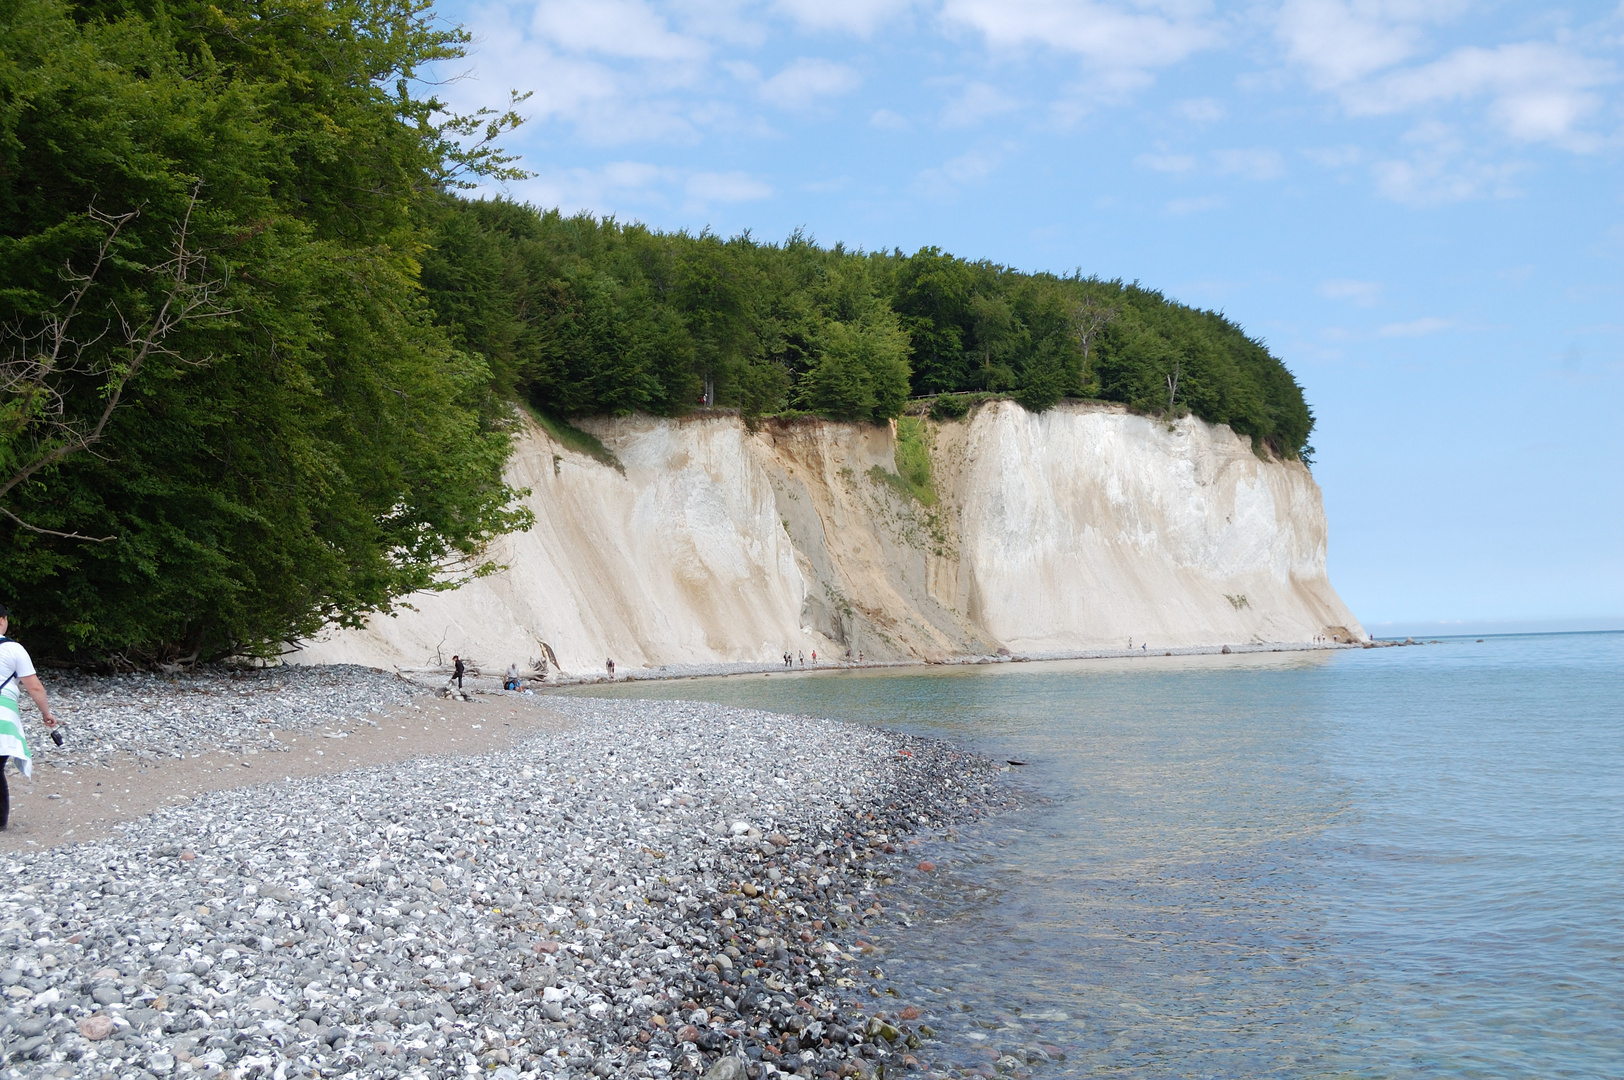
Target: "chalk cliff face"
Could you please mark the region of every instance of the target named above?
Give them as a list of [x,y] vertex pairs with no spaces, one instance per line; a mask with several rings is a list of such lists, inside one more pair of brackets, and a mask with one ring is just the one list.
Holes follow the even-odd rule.
[[618,457],[624,472],[564,449],[535,427],[525,432],[509,465],[511,483],[530,489],[535,528],[501,540],[492,555],[508,569],[448,593],[416,598],[412,609],[312,643],[297,660],[418,666],[456,653],[497,669],[553,652],[565,671],[598,671],[609,656],[621,667],[771,661],[787,650],[841,657],[849,648],[871,660],[991,654],[1059,656],[1147,642],[1153,647],[1308,641],[1327,636],[1365,636],[1325,577],[1326,532],[1318,487],[1303,465],[1261,460],[1232,431],[1189,418],[1170,424],[1099,405],[1064,405],[1038,415],[1007,402],[983,406],[964,421],[928,426],[937,503],[926,507],[893,481],[896,445],[890,428],[807,421],[765,425],[753,434],[733,417],[603,419],[589,426]]

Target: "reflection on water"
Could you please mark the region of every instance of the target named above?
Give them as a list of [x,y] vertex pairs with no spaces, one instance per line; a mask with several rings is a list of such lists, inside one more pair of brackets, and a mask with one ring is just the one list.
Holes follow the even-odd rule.
[[1228,1076],[1624,1076],[1624,634],[1583,634],[1456,640],[1425,648],[1253,656],[1162,658],[638,684],[594,691],[619,696],[692,698],[877,723],[961,740],[995,756],[1029,760],[1023,776],[1046,802],[935,845],[929,855],[946,869],[927,884],[940,896],[902,904],[913,926],[886,934],[886,981],[930,1012],[959,1066],[988,1065],[1000,1051],[1045,1043],[1067,1054],[1043,1075]]

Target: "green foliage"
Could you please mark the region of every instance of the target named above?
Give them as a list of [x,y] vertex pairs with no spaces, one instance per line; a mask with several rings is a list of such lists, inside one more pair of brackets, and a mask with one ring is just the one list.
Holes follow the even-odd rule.
[[806,405],[815,412],[835,419],[876,421],[899,415],[908,398],[907,338],[893,313],[879,312],[850,323],[830,322],[825,329],[819,358],[806,374],[801,392]]
[[590,457],[623,473],[624,467],[617,457],[595,436],[571,424],[566,420],[550,416],[528,407],[527,412],[554,440],[566,448]]
[[[458,147],[456,137],[502,119],[436,124],[437,103],[408,92],[421,65],[458,55],[464,35],[437,22],[419,0],[287,0],[139,5],[0,0],[0,316],[8,365],[29,360],[28,335],[67,315],[62,301],[110,233],[104,215],[130,215],[66,325],[83,348],[43,378],[61,406],[56,430],[39,414],[4,426],[0,464],[12,472],[57,431],[83,431],[102,410],[105,378],[131,350],[123,324],[149,325],[171,292],[179,232],[213,294],[206,317],[177,324],[130,383],[93,451],[66,456],[20,481],[3,498],[1,591],[40,656],[153,658],[275,652],[283,643],[390,608],[402,596],[480,571],[482,546],[496,533],[527,524],[500,477],[511,439],[512,410],[491,387],[509,375],[440,330],[417,282],[430,196],[468,170],[502,174],[505,158],[487,144]],[[112,537],[91,544],[51,533]]]
[[932,477],[929,428],[923,419],[912,416],[899,416],[896,421],[896,440],[895,461],[897,473],[907,492],[925,506],[932,506],[938,501]]
[[1168,375],[1178,374],[1176,408],[1183,407],[1209,422],[1226,424],[1276,453],[1294,457],[1305,451],[1314,420],[1295,379],[1264,347],[1218,313],[1193,310],[1167,301],[1161,294],[1135,286],[1111,285],[1121,315],[1105,330],[1094,365],[1103,398],[1122,402],[1139,411],[1158,413],[1168,410]]
[[637,411],[674,415],[698,406],[709,382],[717,405],[736,407],[749,417],[803,410],[843,420],[883,420],[900,414],[908,394],[1002,394],[1038,412],[1067,397],[1099,397],[1155,414],[1167,411],[1166,375],[1181,372],[1176,406],[1233,426],[1283,455],[1304,448],[1312,420],[1294,378],[1265,348],[1219,314],[1184,307],[1137,286],[1088,278],[1021,273],[986,262],[970,263],[936,249],[872,254],[820,247],[797,233],[780,245],[758,243],[747,234],[725,240],[710,234],[665,233],[584,215],[568,217],[499,201],[470,202],[448,197],[438,203],[435,246],[424,255],[424,281],[437,317],[458,342],[488,357],[501,385],[555,416]]
[[[0,0],[0,544],[0,591],[41,656],[150,658],[272,652],[329,624],[354,625],[417,590],[439,588],[486,568],[480,552],[494,535],[529,523],[501,477],[522,400],[564,444],[613,458],[567,418],[593,414],[684,414],[706,399],[754,418],[800,411],[865,423],[899,418],[912,395],[937,394],[933,416],[961,416],[970,401],[1000,394],[1040,411],[1069,396],[1099,396],[1151,414],[1187,410],[1251,436],[1260,451],[1305,455],[1313,420],[1295,380],[1273,355],[1220,314],[1185,307],[1135,285],[1015,271],[925,248],[912,255],[821,247],[797,232],[781,244],[690,234],[457,196],[471,176],[520,176],[494,140],[517,119],[510,110],[457,118],[413,91],[425,66],[460,56],[466,34],[435,19],[426,0]],[[925,428],[901,423],[897,481],[923,502],[931,493]]]
[[939,422],[960,419],[966,416],[972,406],[972,399],[965,395],[945,394],[936,397],[932,402],[929,410],[931,418]]

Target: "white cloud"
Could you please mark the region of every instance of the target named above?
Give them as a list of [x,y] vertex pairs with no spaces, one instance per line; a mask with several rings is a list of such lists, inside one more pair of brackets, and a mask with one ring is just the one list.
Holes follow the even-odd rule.
[[1352,145],[1307,149],[1302,152],[1310,161],[1327,168],[1341,168],[1356,164],[1364,159],[1365,153],[1362,148]]
[[1534,41],[1513,42],[1491,47],[1465,46],[1431,60],[1419,61],[1428,50],[1427,30],[1463,12],[1462,0],[1286,0],[1279,12],[1275,30],[1291,61],[1302,69],[1313,86],[1335,93],[1351,115],[1386,115],[1446,104],[1482,102],[1491,121],[1516,140],[1551,142],[1573,150],[1592,150],[1600,140],[1579,130],[1582,123],[1604,107],[1601,88],[1619,80],[1613,63],[1588,57],[1570,44]]
[[1435,103],[1490,98],[1489,115],[1512,137],[1526,141],[1551,141],[1582,149],[1592,142],[1577,135],[1576,127],[1604,103],[1598,89],[1619,80],[1613,65],[1591,59],[1563,46],[1527,41],[1489,49],[1474,47],[1461,48],[1434,62],[1393,73],[1344,95],[1349,108],[1355,115],[1395,113]]
[[[1264,180],[1276,178],[1284,173],[1284,161],[1278,152],[1266,149],[1226,149],[1212,152],[1212,159],[1217,173],[1225,175],[1238,175],[1249,179]],[[1199,160],[1192,154],[1171,152],[1159,146],[1157,152],[1141,154],[1134,159],[1136,164],[1155,171],[1167,173],[1186,173],[1196,170]]]
[[769,40],[771,29],[752,0],[654,0],[669,11],[672,21],[689,35],[716,44],[724,44],[753,48],[760,47]]
[[1363,281],[1347,279],[1333,279],[1322,282],[1316,291],[1322,296],[1330,299],[1345,300],[1359,306],[1372,306],[1380,300],[1385,286],[1380,282]]
[[752,201],[772,197],[773,190],[770,184],[745,172],[734,171],[721,173],[713,172],[694,173],[688,177],[685,186],[690,202],[704,204]]
[[871,126],[885,130],[906,130],[911,126],[904,116],[889,109],[882,108],[871,114],[869,122]]
[[944,107],[941,118],[944,127],[969,127],[996,116],[1012,111],[1017,108],[1018,103],[989,84],[972,81],[958,96]]
[[1153,154],[1142,154],[1135,158],[1135,163],[1159,172],[1175,173],[1188,172],[1195,168],[1196,160],[1194,155],[1160,152]]
[[1199,123],[1211,123],[1227,118],[1227,108],[1222,102],[1212,98],[1198,98],[1178,102],[1174,108],[1176,113],[1186,119]]
[[1115,88],[1141,80],[1143,69],[1171,65],[1218,41],[1216,32],[1205,17],[1207,8],[1202,2],[1126,5],[1087,0],[945,0],[941,13],[947,21],[977,30],[993,48],[1006,50],[1030,46],[1046,47],[1080,56],[1101,71],[1118,75],[1107,82]]
[[922,171],[917,179],[917,187],[928,197],[942,201],[950,199],[955,196],[960,188],[983,181],[995,171],[1001,162],[1001,156],[995,153],[983,151],[971,151],[951,159],[940,166]]
[[1406,60],[1417,52],[1422,42],[1421,17],[1429,13],[1440,18],[1455,8],[1456,4],[1373,0],[1287,0],[1280,10],[1276,30],[1291,60],[1308,70],[1310,81],[1322,88],[1340,87]]
[[1418,206],[1435,205],[1485,197],[1506,198],[1521,194],[1512,181],[1524,168],[1519,162],[1499,163],[1484,161],[1447,125],[1430,122],[1418,125],[1405,136],[1405,141],[1417,147],[1410,158],[1376,161],[1372,167],[1379,193],[1395,201]]
[[1213,195],[1209,196],[1191,197],[1174,199],[1168,202],[1165,208],[1168,213],[1176,215],[1185,215],[1220,208],[1225,205],[1224,197]]
[[594,169],[580,168],[551,171],[515,186],[517,195],[540,206],[558,206],[566,212],[586,209],[595,213],[613,212],[616,208],[669,207],[681,202],[683,210],[696,211],[717,204],[753,201],[771,197],[775,192],[769,183],[747,172],[697,172],[635,161],[618,161]]
[[665,202],[663,192],[673,177],[671,170],[642,162],[623,161],[610,163],[598,169],[579,168],[551,171],[516,185],[521,197],[538,205],[558,207],[567,213],[582,210],[600,212],[617,203],[643,204]]
[[915,0],[776,0],[775,7],[802,25],[811,29],[841,31],[867,37],[881,24],[913,7]]
[[[521,130],[520,139],[548,122],[571,123],[586,142],[603,146],[638,141],[680,142],[693,140],[700,126],[715,122],[719,116],[690,94],[699,83],[704,65],[687,61],[651,60],[565,51],[535,31],[536,12],[527,6],[509,7],[497,5],[476,11],[468,25],[474,39],[468,76],[451,80],[443,92],[455,108],[465,111],[481,107],[506,108],[509,87],[532,93],[519,110],[532,125]],[[578,41],[592,41],[592,34],[578,26],[562,35]],[[646,40],[632,51],[647,51],[651,42]]]
[[708,48],[702,41],[673,32],[653,9],[641,0],[592,0],[587,4],[571,0],[542,0],[534,9],[531,25],[537,35],[568,51],[597,53],[606,56],[652,60],[699,60],[707,54]]
[[862,82],[856,71],[846,65],[818,58],[801,58],[792,62],[777,74],[765,81],[761,87],[762,96],[771,103],[786,108],[804,108],[823,98],[845,94],[856,88]]
[[1255,180],[1266,180],[1280,177],[1284,172],[1284,164],[1280,153],[1267,149],[1229,149],[1215,151],[1213,157],[1221,174],[1236,175]]
[[1475,162],[1456,165],[1435,161],[1388,160],[1376,163],[1373,168],[1378,193],[1394,201],[1416,206],[1430,206],[1485,197],[1510,198],[1522,193],[1511,181],[1523,169],[1517,164],[1497,165]]
[[1379,328],[1378,335],[1382,337],[1412,337],[1425,336],[1453,328],[1456,324],[1452,320],[1436,317],[1426,317],[1405,322],[1387,324]]

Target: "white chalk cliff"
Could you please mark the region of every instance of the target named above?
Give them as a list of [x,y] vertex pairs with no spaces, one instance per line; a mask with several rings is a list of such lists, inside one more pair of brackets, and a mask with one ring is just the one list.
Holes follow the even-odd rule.
[[533,425],[520,437],[509,465],[510,483],[528,489],[536,526],[498,541],[491,555],[507,569],[449,592],[412,598],[412,610],[373,619],[365,630],[331,632],[294,657],[298,662],[418,666],[458,653],[493,670],[553,652],[565,672],[594,672],[611,656],[620,668],[772,661],[787,649],[828,658],[861,651],[867,659],[941,659],[970,655],[1063,656],[1148,642],[1151,648],[1365,638],[1326,576],[1326,528],[1318,486],[1303,464],[1262,459],[1228,428],[1188,418],[1170,424],[1103,404],[1065,404],[1038,415],[1005,401],[982,406],[963,421],[929,425],[936,504],[927,508],[885,477],[896,470],[892,428],[821,421],[768,422],[752,433],[734,416],[611,419],[586,424],[617,456],[624,472],[561,447]]

